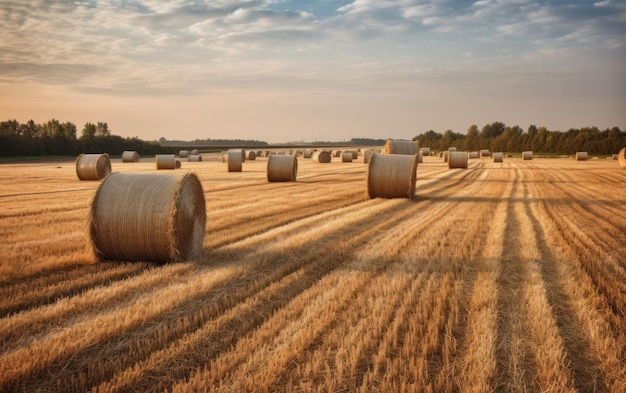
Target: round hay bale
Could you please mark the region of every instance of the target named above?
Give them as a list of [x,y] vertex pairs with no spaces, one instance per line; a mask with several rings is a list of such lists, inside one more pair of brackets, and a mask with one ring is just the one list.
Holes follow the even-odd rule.
[[156,155],[155,158],[156,168],[157,170],[166,169],[175,169],[179,167],[181,167],[176,163],[181,161],[176,160],[175,154],[165,154],[163,155]]
[[348,151],[346,151],[341,154],[342,162],[346,163],[347,162],[352,162],[353,160],[353,156],[352,152]]
[[429,156],[431,155],[431,151],[429,147],[423,147],[425,148],[421,148],[422,152],[423,152],[423,156]]
[[352,159],[354,160],[358,159],[359,155],[358,151],[356,150],[351,150],[350,152],[352,155]]
[[449,147],[448,150],[448,152],[452,151],[456,151],[457,150],[456,147]]
[[140,157],[138,152],[134,151],[123,151],[122,156],[122,162],[127,163],[138,162]]
[[256,153],[256,156],[259,157],[263,157],[263,152],[262,150],[258,150]]
[[229,150],[227,154],[228,173],[229,172],[242,172],[242,165],[243,159],[242,155],[241,150]]
[[191,162],[202,162],[203,160],[201,155],[197,154],[190,154],[188,157],[188,161]]
[[620,166],[621,167],[626,169],[626,147],[625,147],[621,149],[618,154],[618,162]]
[[187,150],[180,150],[179,153],[179,158],[187,158],[189,154],[189,151]]
[[364,163],[369,163],[370,160],[372,156],[375,152],[376,151],[370,150],[365,150],[364,153]]
[[421,149],[418,153],[418,163],[423,163],[423,152]]
[[447,163],[449,159],[449,157],[450,151],[444,151],[443,153],[443,157],[444,163]]
[[312,158],[312,151],[310,150],[305,150],[303,153],[303,158]]
[[532,160],[532,151],[524,151],[522,154],[522,159],[525,160]]
[[195,149],[194,149],[188,154],[191,155],[199,155],[199,150]]
[[397,154],[393,155],[376,153],[371,156],[368,164],[367,193],[370,199],[378,197],[387,198],[407,198],[412,199],[415,191],[416,174],[418,163],[418,155],[403,155]]
[[341,150],[337,150],[336,152],[335,150],[335,157],[341,157],[342,153],[342,151]]
[[250,161],[256,160],[257,155],[256,154],[254,151],[249,151],[247,157],[247,159],[252,160]]
[[76,160],[76,171],[77,175],[80,180],[101,180],[111,173],[111,163],[108,154],[105,153],[101,154],[80,154]]
[[175,164],[175,168],[177,169],[181,168],[182,164],[180,160],[176,160]]
[[491,155],[490,151],[488,149],[484,149],[479,151],[481,159],[483,157],[490,157]]
[[320,150],[313,152],[311,157],[312,161],[320,163],[330,163],[332,159],[331,154],[329,151],[323,150]]
[[469,159],[476,159],[480,157],[480,153],[477,151],[471,151],[473,152],[469,152],[468,155]]
[[413,155],[418,154],[419,148],[417,141],[400,140],[396,140],[388,139],[383,149],[383,154],[392,154]]
[[181,175],[168,175],[125,173],[113,173],[103,181],[96,193],[91,206],[90,223],[90,232],[92,247],[99,260],[145,261],[165,262],[194,259],[200,256],[202,249],[206,220],[205,198],[202,186],[197,176],[192,173]]
[[448,163],[449,169],[458,168],[462,168],[466,169],[468,166],[469,155],[467,152],[455,151],[449,151]]
[[492,156],[493,158],[493,162],[499,162],[499,163],[503,162],[503,153],[499,152],[495,153],[494,152]]
[[298,165],[297,164],[297,158],[293,155],[273,155],[269,157],[267,167],[267,178],[269,182],[294,182],[296,181]]
[[576,152],[575,156],[575,160],[578,161],[586,161],[588,158],[588,153],[586,152]]

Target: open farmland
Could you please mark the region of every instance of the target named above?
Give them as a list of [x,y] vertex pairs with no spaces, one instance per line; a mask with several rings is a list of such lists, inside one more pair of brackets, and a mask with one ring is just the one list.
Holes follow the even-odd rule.
[[500,164],[486,158],[470,160],[468,169],[448,169],[442,158],[426,157],[417,170],[416,199],[366,199],[367,166],[361,161],[317,164],[300,157],[297,182],[268,184],[266,174],[267,157],[243,163],[243,172],[229,173],[217,155],[204,155],[205,162],[183,162],[179,171],[155,171],[152,158],[131,164],[112,159],[113,172],[168,173],[194,170],[203,184],[208,212],[202,259],[172,264],[113,262],[96,263],[91,249],[88,228],[89,206],[100,182],[78,181],[73,162],[0,164],[0,391],[191,391],[443,392],[536,391],[625,392],[626,386],[626,172],[612,160],[533,159],[507,158]]

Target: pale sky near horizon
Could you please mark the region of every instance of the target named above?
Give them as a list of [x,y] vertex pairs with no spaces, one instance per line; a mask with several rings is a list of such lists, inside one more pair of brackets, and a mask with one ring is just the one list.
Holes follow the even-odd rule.
[[464,132],[473,124],[480,126],[497,121],[526,128],[532,124],[554,130],[595,126],[603,129],[617,126],[626,130],[626,0],[574,1],[480,0],[476,1],[366,0],[238,0],[196,1],[179,0],[0,0],[0,121],[12,119],[42,123],[53,118],[75,123],[80,131],[86,122],[106,121],[114,134],[152,140],[160,138],[188,140],[210,138],[256,139],[271,142],[345,140],[355,137],[408,139],[427,130]]

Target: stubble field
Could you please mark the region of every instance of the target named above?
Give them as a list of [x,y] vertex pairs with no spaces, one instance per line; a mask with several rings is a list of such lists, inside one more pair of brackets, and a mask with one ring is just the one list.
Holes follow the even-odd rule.
[[[185,163],[180,171],[195,171],[202,183],[208,210],[203,256],[197,261],[168,264],[117,262],[96,263],[90,246],[88,224],[90,204],[100,182],[78,181],[73,162],[0,164],[0,391],[187,392],[207,391],[400,392],[526,392],[626,392],[626,172],[612,160],[532,159],[506,158],[502,164],[486,159],[470,160],[469,168],[449,170],[441,158],[427,156],[418,168],[415,200],[366,198],[367,166],[361,161],[317,164],[300,157],[297,183],[267,183],[265,158],[244,162],[242,173],[229,173],[217,155],[205,155],[205,162]],[[136,163],[112,162],[113,172],[174,173],[155,170],[152,158]]]

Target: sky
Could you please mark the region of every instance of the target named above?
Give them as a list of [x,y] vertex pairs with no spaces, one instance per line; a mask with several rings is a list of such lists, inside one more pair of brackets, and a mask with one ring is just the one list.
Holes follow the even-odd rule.
[[366,0],[193,0],[0,0],[0,120],[43,123],[51,119],[77,124],[79,134],[86,122],[106,122],[114,135],[147,139],[252,139],[275,143],[299,141],[346,141],[352,138],[409,139],[428,130],[464,132],[472,125],[482,126],[497,121],[527,129],[530,125],[561,131],[589,126],[626,128],[626,0],[574,1],[480,0],[476,1]]

